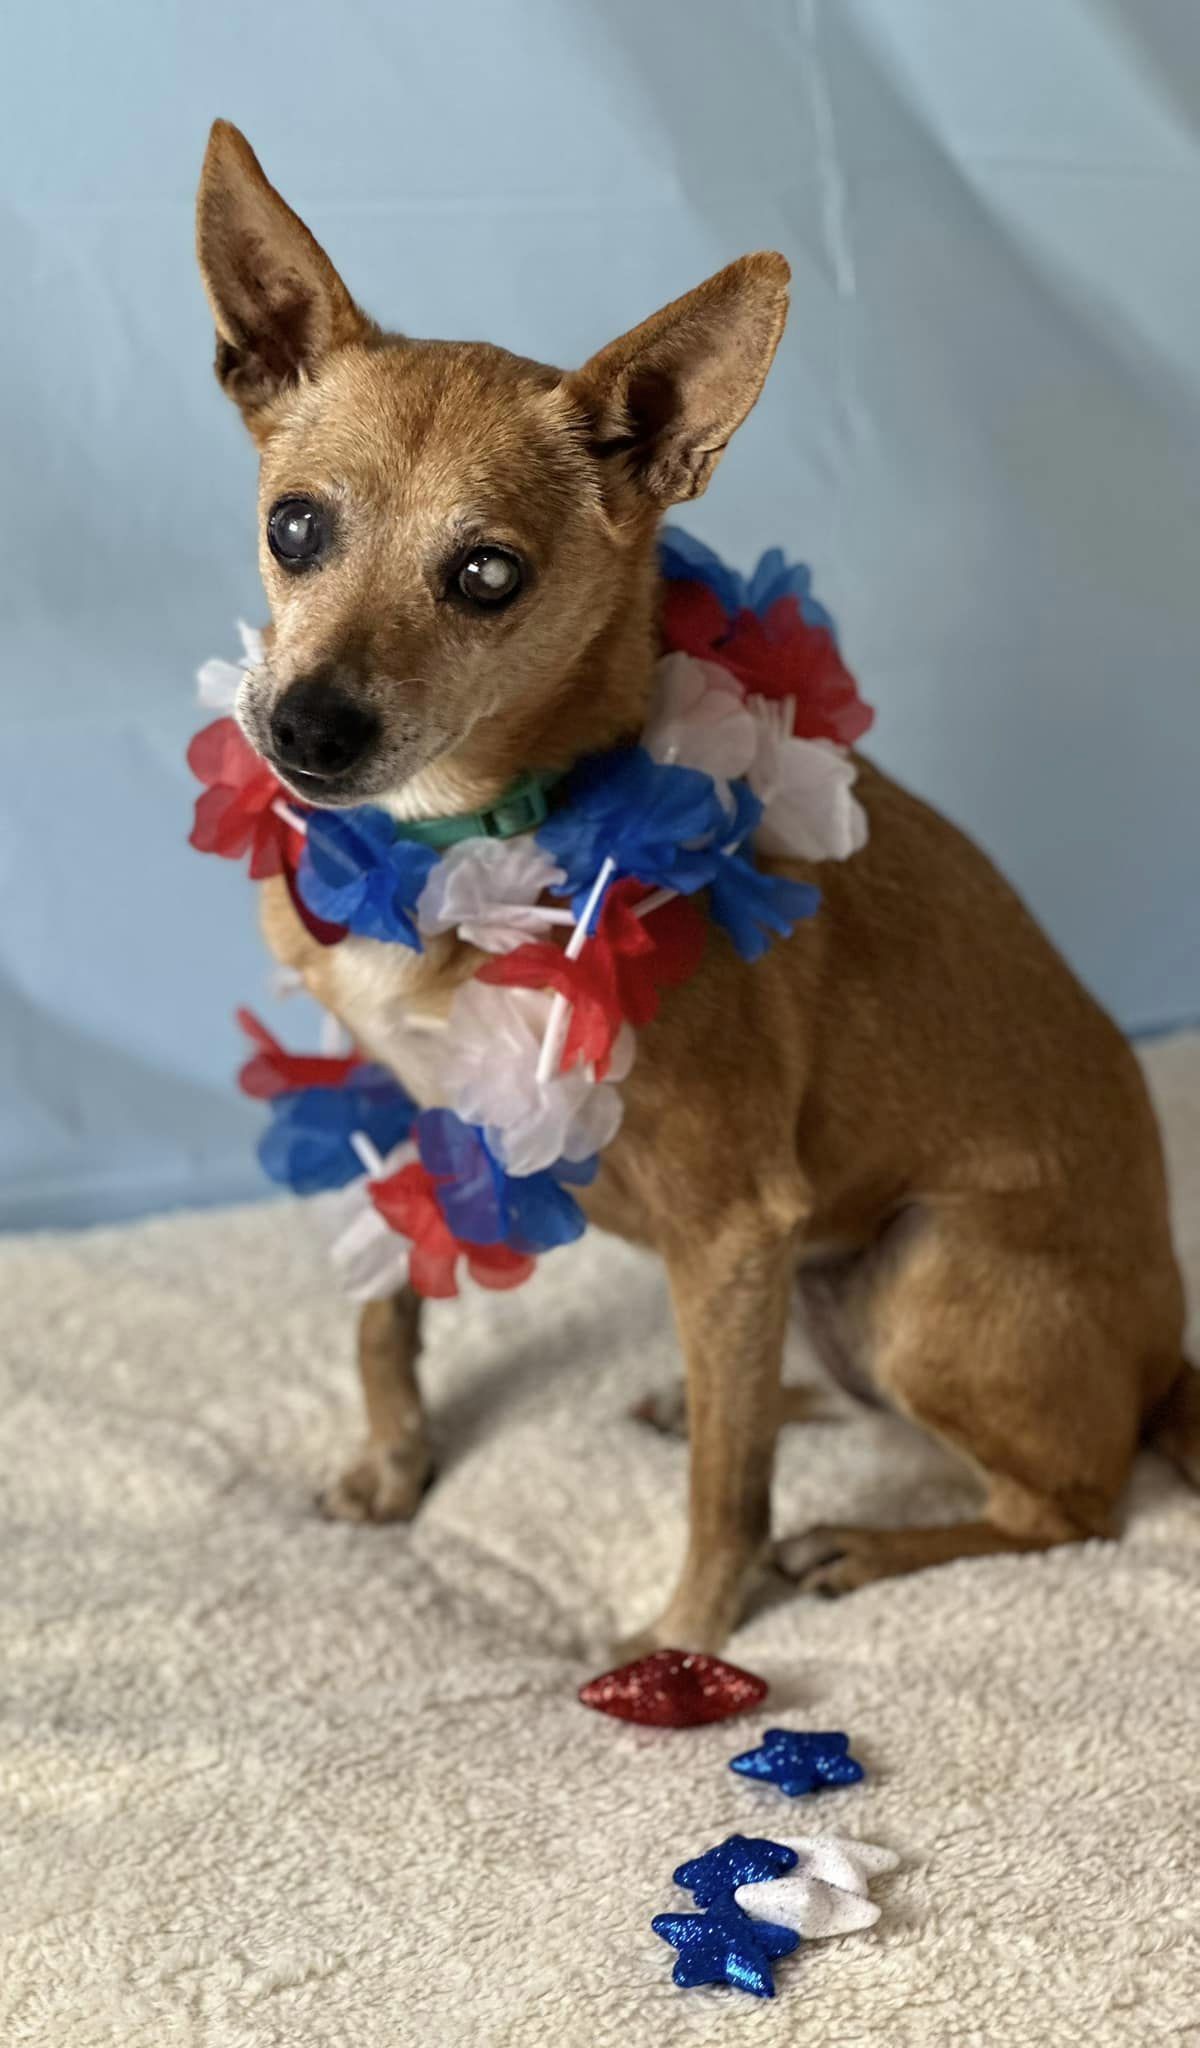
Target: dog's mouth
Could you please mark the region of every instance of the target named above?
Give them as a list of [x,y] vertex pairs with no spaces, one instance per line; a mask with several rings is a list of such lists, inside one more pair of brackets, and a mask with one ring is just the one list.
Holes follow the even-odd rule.
[[285,788],[307,805],[322,808],[352,807],[369,800],[375,792],[365,785],[360,772],[350,772],[340,775],[326,775],[313,773],[282,764],[268,752],[258,749],[273,772]]
[[345,766],[318,764],[312,768],[284,758],[274,741],[269,718],[254,694],[244,684],[234,711],[245,738],[278,780],[284,791],[308,808],[341,809],[385,801],[393,796],[444,751],[446,739],[435,742],[427,730],[400,732],[387,730]]

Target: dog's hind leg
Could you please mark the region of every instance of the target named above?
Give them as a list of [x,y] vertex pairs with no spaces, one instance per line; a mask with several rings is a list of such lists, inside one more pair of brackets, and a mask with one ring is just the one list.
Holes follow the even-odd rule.
[[769,1542],[771,1476],[779,1417],[779,1385],[794,1266],[793,1241],[756,1218],[741,1218],[714,1239],[702,1235],[667,1254],[668,1276],[686,1364],[690,1450],[690,1523],[687,1553],[679,1584],[663,1617],[630,1648],[631,1653],[666,1646],[700,1650],[718,1649],[739,1617],[752,1575],[765,1557]]
[[1100,1533],[1074,1524],[1051,1503],[1016,1486],[997,1485],[989,1490],[984,1515],[978,1520],[931,1527],[889,1528],[820,1525],[781,1543],[776,1550],[776,1566],[801,1589],[831,1599],[877,1581],[968,1557],[1042,1550]]
[[[686,1440],[688,1432],[687,1384],[681,1380],[668,1387],[653,1391],[641,1398],[629,1411],[631,1419],[646,1425],[663,1435]],[[822,1389],[813,1386],[788,1384],[779,1387],[777,1426],[783,1427],[801,1423],[829,1419],[830,1413]]]
[[778,1545],[775,1562],[803,1589],[833,1595],[960,1557],[1036,1550],[1110,1534],[1113,1511],[1127,1478],[1138,1439],[1143,1387],[1156,1377],[1139,1372],[1138,1360],[1147,1346],[1147,1321],[1134,1278],[1099,1271],[1058,1232],[981,1205],[979,1212],[928,1217],[907,1238],[902,1253],[881,1263],[868,1296],[857,1303],[875,1381],[889,1402],[968,1461],[985,1484],[982,1518],[948,1526],[908,1528],[820,1527]]
[[378,1522],[410,1519],[415,1513],[431,1477],[432,1465],[416,1371],[421,1345],[421,1299],[407,1285],[391,1298],[366,1303],[361,1311],[358,1334],[358,1360],[369,1434],[362,1455],[318,1501],[322,1512],[333,1519]]

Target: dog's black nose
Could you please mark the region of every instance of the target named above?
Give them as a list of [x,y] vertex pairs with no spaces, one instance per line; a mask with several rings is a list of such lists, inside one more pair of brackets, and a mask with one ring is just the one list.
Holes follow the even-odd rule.
[[338,777],[361,761],[379,737],[380,723],[374,712],[355,701],[337,684],[319,677],[293,683],[276,702],[270,721],[272,747],[278,764],[301,774],[328,779]]

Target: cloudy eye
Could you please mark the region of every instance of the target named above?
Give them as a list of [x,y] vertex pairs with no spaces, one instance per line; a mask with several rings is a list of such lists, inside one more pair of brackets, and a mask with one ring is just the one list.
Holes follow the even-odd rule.
[[522,584],[522,568],[518,557],[506,549],[494,546],[480,546],[472,551],[458,569],[454,582],[458,592],[474,606],[483,609],[498,609],[515,597]]
[[328,535],[327,521],[321,507],[309,497],[291,496],[278,501],[272,508],[267,521],[267,538],[272,554],[286,569],[292,570],[309,566],[325,551]]

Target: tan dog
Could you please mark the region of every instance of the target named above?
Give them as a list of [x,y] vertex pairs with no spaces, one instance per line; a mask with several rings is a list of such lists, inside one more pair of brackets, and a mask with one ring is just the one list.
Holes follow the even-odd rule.
[[[981,1519],[951,1528],[824,1529],[780,1547],[781,1562],[802,1584],[834,1593],[955,1557],[1047,1547],[1105,1533],[1147,1428],[1200,1477],[1200,1381],[1182,1363],[1182,1289],[1172,1251],[1159,1138],[1135,1057],[986,859],[960,833],[864,762],[858,787],[872,827],[865,852],[819,871],[824,903],[817,919],[748,967],[714,934],[702,969],[641,1036],[621,1130],[584,1205],[594,1223],[656,1248],[665,1262],[686,1362],[691,1441],[691,1536],[679,1588],[647,1641],[714,1648],[736,1621],[750,1574],[766,1552],[783,1340],[797,1280],[818,1348],[835,1370],[861,1379],[971,1462],[987,1489]],[[199,187],[198,254],[218,333],[217,371],[261,451],[261,563],[273,620],[267,664],[246,681],[238,711],[249,737],[303,799],[331,805],[373,801],[404,819],[491,804],[520,770],[553,770],[640,731],[657,658],[655,533],[663,508],[699,494],[761,389],[786,318],[787,263],[775,253],[744,257],[567,375],[492,347],[385,336],[355,305],[321,249],[268,183],[242,135],[217,123]],[[409,1021],[437,1017],[480,957],[450,937],[420,955],[358,938],[322,950],[274,883],[263,890],[268,941],[361,1042],[419,1093]],[[407,1295],[363,1312],[360,1351],[369,1427],[367,1451],[327,1500],[332,1514],[380,1520],[414,1513],[430,1469],[415,1373],[420,1305]]]

